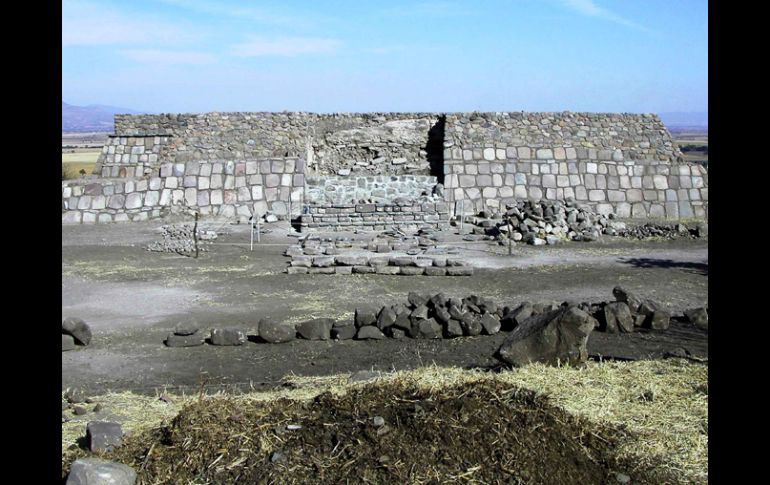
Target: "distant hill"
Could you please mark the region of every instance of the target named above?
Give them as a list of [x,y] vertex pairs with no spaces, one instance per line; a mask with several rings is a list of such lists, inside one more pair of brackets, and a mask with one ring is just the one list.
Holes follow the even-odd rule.
[[694,128],[708,130],[708,112],[671,112],[669,113],[659,113],[659,115],[664,124],[670,129]]
[[137,111],[124,108],[100,105],[76,106],[62,102],[62,132],[113,132],[114,126],[113,119],[113,115],[117,113],[124,114],[139,114]]

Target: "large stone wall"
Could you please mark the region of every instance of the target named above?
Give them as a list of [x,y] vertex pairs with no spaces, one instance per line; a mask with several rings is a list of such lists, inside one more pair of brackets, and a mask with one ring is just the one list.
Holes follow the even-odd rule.
[[474,113],[447,115],[444,146],[444,172],[447,201],[454,202],[454,210],[468,213],[480,210],[488,206],[497,207],[514,199],[524,198],[557,200],[572,197],[593,207],[600,213],[615,212],[619,217],[654,218],[707,218],[708,173],[701,165],[681,163],[681,152],[658,117],[654,115],[575,113]]
[[[445,184],[444,197],[451,215],[460,208],[467,213],[501,205],[516,198],[577,199],[604,213],[613,211],[622,217],[708,218],[708,172],[701,166],[681,162],[681,152],[658,117],[650,114],[556,113],[365,113],[361,114],[264,113],[214,113],[171,115],[115,115],[115,134],[104,148],[97,165],[99,179],[62,182],[63,220],[71,222],[104,222],[157,217],[168,207],[181,204],[200,208],[203,215],[242,215],[272,211],[282,216],[296,203],[295,213],[305,210],[312,224],[325,224],[331,215],[324,208],[337,209],[339,214],[359,213],[355,208],[363,200],[385,207],[399,207],[396,196],[412,198],[426,192],[437,181]],[[426,214],[432,216],[443,213],[435,209]],[[400,208],[375,212],[403,212]],[[387,222],[395,221],[389,213]]]

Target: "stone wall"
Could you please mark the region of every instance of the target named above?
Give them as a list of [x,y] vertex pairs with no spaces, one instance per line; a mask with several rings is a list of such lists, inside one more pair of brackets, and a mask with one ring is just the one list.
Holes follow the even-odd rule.
[[168,159],[168,150],[169,136],[110,136],[108,142],[104,146],[101,153],[98,157],[94,173],[106,178],[125,177],[141,177],[146,175],[146,171],[158,167],[161,160]]
[[165,156],[168,161],[182,163],[189,161],[224,159],[244,159],[282,156],[301,157],[307,160],[310,173],[322,175],[431,173],[427,148],[430,129],[438,121],[439,115],[426,113],[340,113],[334,114],[257,112],[244,113],[165,114],[159,115],[115,115],[115,134],[124,137],[168,137],[169,149]]
[[97,178],[62,182],[62,221],[69,223],[101,223],[145,220],[160,217],[174,208],[195,208],[204,216],[243,217],[248,218],[252,213],[263,214],[269,210],[278,215],[287,215],[290,202],[297,205],[291,211],[299,215],[304,181],[304,160],[292,158],[278,158],[241,161],[216,161],[177,163],[166,162],[161,164],[156,173],[142,177],[131,179]]
[[425,195],[431,195],[438,179],[431,176],[403,175],[401,176],[374,176],[328,177],[310,176],[306,177],[305,196],[305,203],[314,205],[337,204],[355,204],[364,202],[384,204],[391,203],[397,198],[415,199]]
[[619,217],[652,218],[707,218],[708,173],[701,165],[681,163],[681,153],[659,118],[654,115],[563,113],[474,113],[448,115],[446,122],[444,161],[446,200],[453,203],[453,209],[469,213],[481,210],[486,206],[499,207],[510,200],[524,198],[557,200],[572,197],[591,206],[600,213],[616,212]]
[[411,202],[405,202],[401,204],[354,204],[338,205],[334,204],[321,206],[311,205],[304,208],[305,212],[300,216],[300,225],[303,231],[310,230],[323,230],[346,231],[358,229],[383,231],[395,226],[405,230],[416,230],[424,226],[437,227],[446,227],[450,221],[449,208],[443,200],[431,197],[427,197]]

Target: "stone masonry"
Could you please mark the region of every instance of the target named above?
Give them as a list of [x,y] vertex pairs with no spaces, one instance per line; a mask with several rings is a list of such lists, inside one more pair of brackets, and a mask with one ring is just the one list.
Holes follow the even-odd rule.
[[[515,199],[576,199],[603,214],[613,212],[624,218],[708,219],[708,173],[703,166],[681,162],[681,152],[656,114],[578,113],[357,113],[327,114],[285,113],[219,113],[164,115],[115,115],[115,134],[104,147],[97,164],[97,177],[62,182],[62,220],[66,223],[96,223],[141,220],[158,217],[175,207],[197,208],[202,215],[243,216],[273,212],[282,217],[292,205],[292,213],[329,218],[338,208],[340,214],[354,213],[361,200],[390,207],[399,195],[412,199],[431,185],[442,182],[448,217],[461,209],[467,214],[488,207],[500,207]],[[444,214],[435,205],[432,214]]]

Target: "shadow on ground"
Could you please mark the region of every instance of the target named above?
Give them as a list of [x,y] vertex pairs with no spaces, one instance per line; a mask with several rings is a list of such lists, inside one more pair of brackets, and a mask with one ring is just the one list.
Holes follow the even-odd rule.
[[620,258],[619,262],[639,268],[656,268],[673,269],[680,268],[692,273],[708,276],[708,262],[698,262],[676,261],[669,259],[639,258]]

